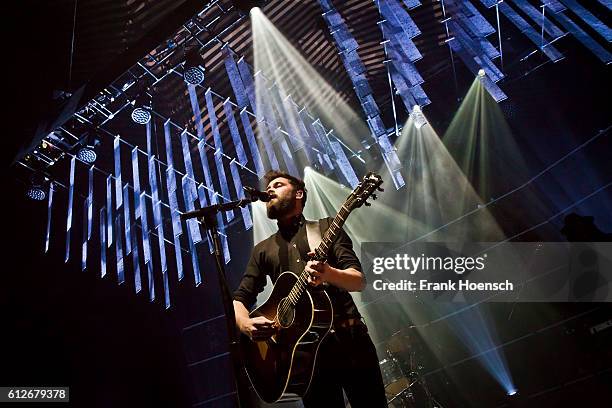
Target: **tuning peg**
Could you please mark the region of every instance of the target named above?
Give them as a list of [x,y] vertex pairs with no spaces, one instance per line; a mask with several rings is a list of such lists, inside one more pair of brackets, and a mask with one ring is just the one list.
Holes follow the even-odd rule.
[[384,192],[384,189],[382,187],[378,187],[377,190],[381,192]]
[[377,195],[376,194],[372,194],[372,199],[375,200],[377,199]]
[[371,203],[370,203],[366,201],[365,203],[364,201],[364,205],[368,207],[371,206]]

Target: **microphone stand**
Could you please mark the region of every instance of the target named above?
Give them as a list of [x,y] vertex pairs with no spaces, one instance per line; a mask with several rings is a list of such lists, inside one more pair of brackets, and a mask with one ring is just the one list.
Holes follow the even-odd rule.
[[246,206],[251,203],[258,200],[258,197],[252,197],[239,200],[216,204],[183,214],[180,216],[182,220],[193,218],[197,218],[211,235],[214,249],[214,255],[220,288],[222,301],[226,319],[230,355],[235,376],[239,407],[242,408],[251,408],[253,405],[249,397],[249,387],[242,368],[239,343],[239,334],[236,326],[236,322],[233,304],[233,298],[227,282],[224,264],[221,242],[219,236],[217,218],[217,214]]

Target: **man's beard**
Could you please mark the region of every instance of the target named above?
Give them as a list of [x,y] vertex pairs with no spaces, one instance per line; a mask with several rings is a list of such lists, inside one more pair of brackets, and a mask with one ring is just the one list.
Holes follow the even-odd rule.
[[266,207],[267,213],[268,218],[273,219],[277,219],[281,218],[292,210],[295,204],[295,197],[289,197],[282,199],[277,197],[275,202],[269,201]]

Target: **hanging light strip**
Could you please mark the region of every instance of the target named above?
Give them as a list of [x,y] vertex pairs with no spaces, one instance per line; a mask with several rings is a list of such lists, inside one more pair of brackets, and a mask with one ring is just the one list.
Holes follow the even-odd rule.
[[[230,169],[235,190],[238,199],[244,199],[245,197],[243,189],[243,186],[238,168],[240,164],[233,160],[230,164]],[[252,219],[249,210],[245,207],[240,208],[245,229],[245,230],[249,230],[253,225]]]
[[[201,279],[198,259],[195,244],[202,241],[199,229],[199,225],[196,219],[186,219],[187,227],[187,232],[189,247],[189,252],[191,257],[194,276],[194,282],[197,287],[201,284]],[[190,182],[187,178],[187,176],[183,176],[181,181],[182,185],[184,202],[186,211],[194,211],[194,203],[188,199],[187,193],[191,188]]]
[[121,231],[122,225],[122,216],[119,212],[115,218],[115,227],[117,232],[115,242],[116,257],[117,269],[117,279],[119,285],[125,282],[124,259],[123,241],[122,234],[118,231]]
[[176,178],[176,174],[174,170],[174,163],[172,147],[170,123],[169,121],[165,121],[164,126],[164,134],[166,149],[166,162],[168,166],[166,169],[166,183],[172,223],[173,238],[175,255],[175,259],[177,267],[177,277],[179,281],[183,279],[184,275],[182,259],[182,250],[180,241],[180,237],[182,234],[182,226],[179,215],[180,211],[176,192],[177,188]]
[[513,9],[506,3],[499,3],[499,10],[526,36],[552,61],[555,62],[560,61],[564,56],[552,45],[548,43],[546,44],[542,44],[542,38],[540,33],[539,33],[532,27]]
[[227,98],[223,105],[224,111],[227,121],[227,123],[234,146],[236,151],[237,159],[236,161],[242,166],[246,165],[248,161],[244,148],[237,125],[235,120],[232,105]]
[[133,185],[134,197],[134,215],[135,221],[141,217],[140,200],[141,191],[140,190],[140,180],[138,160],[138,148],[134,147],[131,152],[132,162]]
[[137,239],[135,234],[131,234],[132,256],[133,265],[134,281],[135,293],[139,294],[142,289],[142,279],[141,272],[139,251]]
[[554,14],[553,17],[568,31],[580,42],[604,63],[608,64],[612,63],[612,54],[591,37],[587,32],[582,29],[574,22],[564,14],[562,12]]
[[512,0],[535,24],[540,26],[540,27],[544,26],[544,31],[549,34],[552,38],[551,42],[567,34],[560,29],[547,17],[546,12],[543,13],[537,9],[526,0]]
[[128,184],[126,183],[123,188],[122,192],[123,198],[123,213],[125,224],[124,232],[125,236],[125,248],[126,250],[125,255],[130,255],[132,251],[131,226],[131,220],[129,200],[129,193]]
[[87,223],[88,213],[88,198],[85,198],[83,205],[83,232],[81,250],[81,271],[85,271],[87,264],[88,242],[87,233],[87,229],[88,221]]
[[76,158],[77,157],[73,156],[70,163],[69,190],[68,202],[67,211],[66,234],[66,246],[64,262],[68,262],[70,255],[71,232],[72,224],[73,198],[74,200],[74,190],[75,170]]
[[177,275],[179,282],[184,276],[183,270],[180,237],[182,234],[182,226],[180,220],[179,209],[176,189],[177,191],[176,175],[173,167],[168,167],[166,170],[166,181],[170,207],[175,255],[177,266]]
[[165,249],[164,231],[161,208],[161,203],[159,197],[156,166],[155,157],[151,156],[149,160],[149,182],[151,190],[152,204],[153,210],[154,228],[157,232],[161,266],[162,273],[167,272],[167,263]]
[[600,3],[611,11],[612,11],[612,0],[598,0]]
[[94,166],[91,166],[88,171],[88,185],[87,208],[87,240],[91,239],[92,230],[93,222],[93,186]]
[[[222,159],[223,151],[223,146],[219,130],[216,114],[215,106],[212,99],[212,95],[209,88],[205,94],[206,104],[208,112],[208,115],[212,130],[214,144],[215,146],[214,158],[216,166],[217,174],[223,197],[230,199],[230,194],[225,171]],[[236,216],[233,210],[225,212],[225,217],[229,223]]]
[[247,140],[247,144],[249,147],[251,154],[253,158],[255,170],[259,179],[263,178],[265,172],[264,167],[258,147],[258,144],[256,140],[246,108],[243,108],[240,112],[240,117]]
[[[181,183],[182,181],[183,194],[185,205],[185,210],[188,212],[195,210],[194,199],[190,198],[191,184],[192,180],[186,175],[182,177]],[[190,219],[186,221],[188,228],[190,232],[190,238],[195,244],[202,241],[202,237],[200,233],[199,225],[196,219]]]
[[121,169],[120,146],[120,139],[118,135],[114,139],[114,170],[115,192],[115,200],[116,204],[115,209],[119,210],[122,204],[122,190]]
[[106,274],[106,252],[107,248],[106,243],[106,214],[105,207],[101,207],[99,214],[99,224],[100,246],[100,277],[103,278]]
[[107,240],[107,247],[110,248],[112,244],[113,240],[113,228],[112,207],[113,209],[112,200],[112,176],[109,174],[106,179],[106,200],[107,232],[106,236]]
[[145,192],[142,192],[140,197],[141,215],[141,230],[145,265],[147,266],[147,278],[149,294],[149,301],[155,301],[155,289],[153,273],[153,262],[150,243],[148,222],[147,199]]
[[48,202],[47,217],[47,223],[45,241],[44,252],[47,253],[49,249],[50,242],[51,222],[52,211],[53,201],[54,187],[53,182],[50,182],[49,185]]
[[245,87],[236,64],[233,53],[230,47],[225,44],[222,48],[222,52],[224,56],[224,61],[227,74],[239,107],[241,109],[247,106],[249,102]]
[[575,14],[594,30],[604,38],[606,42],[612,42],[612,30],[603,22],[588,10],[576,1],[574,0],[559,0],[564,4]]
[[[206,187],[206,191],[204,192],[208,194],[208,200],[211,204],[216,194],[214,187],[211,173],[206,152],[207,145],[203,138],[198,142],[197,147],[200,158],[200,161],[202,165]],[[202,206],[206,206],[205,194],[198,194],[197,189],[195,182],[193,186],[196,190],[194,197],[200,195],[200,200]]]
[[325,152],[324,157],[323,168],[327,170],[328,173],[334,170],[335,168],[331,160],[329,153],[333,153],[331,147],[327,138],[325,129],[319,118],[314,121],[310,122],[315,135],[320,145],[324,147]]
[[334,152],[338,166],[342,174],[349,185],[354,188],[360,183],[340,143],[336,141],[330,141],[331,148]]
[[[185,191],[186,197],[189,201],[193,202],[197,194],[196,190],[195,177],[194,172],[189,145],[186,132],[182,132],[180,136],[183,155],[184,166],[187,174],[188,179],[188,189],[189,190]],[[204,158],[204,163],[207,164],[205,156]]]

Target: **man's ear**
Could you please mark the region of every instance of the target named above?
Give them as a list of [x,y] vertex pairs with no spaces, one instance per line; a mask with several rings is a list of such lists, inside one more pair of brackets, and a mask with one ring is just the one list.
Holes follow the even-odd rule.
[[304,195],[304,191],[302,190],[297,190],[296,193],[296,199],[303,199]]

